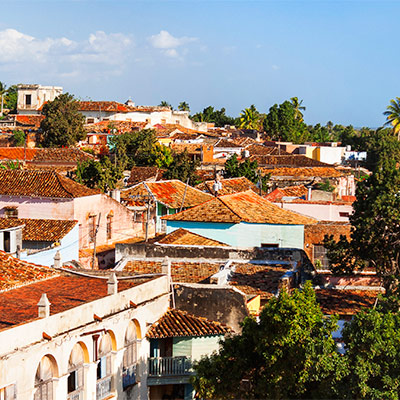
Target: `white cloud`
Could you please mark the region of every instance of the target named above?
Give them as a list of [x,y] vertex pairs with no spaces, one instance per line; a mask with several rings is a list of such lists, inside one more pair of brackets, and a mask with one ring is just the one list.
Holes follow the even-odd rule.
[[154,48],[161,49],[172,49],[197,40],[197,38],[191,37],[186,37],[186,36],[179,38],[173,36],[167,31],[161,30],[159,34],[153,35],[148,38],[149,41]]
[[65,77],[75,77],[84,71],[92,70],[92,73],[103,72],[108,69],[112,73],[117,73],[123,69],[126,56],[134,45],[131,37],[120,33],[114,33],[108,34],[102,31],[91,33],[88,38],[81,41],[74,41],[64,37],[58,38],[49,38],[40,39],[18,31],[14,29],[7,29],[0,32],[0,69],[9,70],[11,65],[18,72],[19,68],[25,75],[27,67],[34,74],[44,73],[59,75]]

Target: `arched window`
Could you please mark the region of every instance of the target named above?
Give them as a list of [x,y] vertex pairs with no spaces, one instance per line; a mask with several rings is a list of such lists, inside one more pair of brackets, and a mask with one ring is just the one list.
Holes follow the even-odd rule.
[[69,373],[68,378],[68,399],[71,400],[80,399],[80,394],[83,390],[84,382],[84,366],[83,368],[84,360],[84,352],[81,345],[78,342],[73,348],[69,359],[68,370]]
[[109,396],[112,390],[112,372],[111,363],[112,341],[111,335],[107,332],[100,340],[98,353],[97,378],[96,393],[97,391],[97,400],[103,399]]
[[35,377],[35,389],[34,400],[53,400],[54,396],[54,382],[54,378],[57,377],[57,366],[55,360],[50,356],[45,355],[41,360],[38,366]]
[[123,361],[123,388],[125,389],[128,387],[137,383],[137,374],[138,376],[137,365],[138,341],[137,327],[133,321],[131,321],[128,326],[125,338],[125,345]]

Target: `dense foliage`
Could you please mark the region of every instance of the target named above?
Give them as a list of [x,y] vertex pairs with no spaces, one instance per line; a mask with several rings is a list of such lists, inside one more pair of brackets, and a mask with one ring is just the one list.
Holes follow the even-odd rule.
[[166,170],[163,175],[164,179],[178,179],[193,186],[198,183],[198,177],[196,174],[196,170],[200,165],[200,161],[196,160],[192,160],[186,151],[179,153],[173,153],[173,159]]
[[331,334],[336,328],[336,319],[324,317],[317,302],[311,285],[307,283],[303,290],[295,290],[291,296],[283,289],[277,298],[272,298],[262,310],[259,322],[252,318],[245,318],[241,334],[227,338],[222,342],[220,351],[201,360],[195,367],[197,375],[192,381],[200,398],[214,399],[243,398],[251,399],[270,398],[275,399],[328,398],[331,394],[330,387],[340,372],[339,355]]
[[214,123],[216,127],[223,127],[226,125],[236,125],[236,121],[234,118],[227,116],[225,108],[221,108],[220,110],[215,109],[211,106],[204,108],[202,112],[198,112],[191,117],[194,121],[199,122],[205,122]]
[[75,145],[77,142],[86,138],[86,133],[83,127],[84,121],[84,116],[78,111],[79,105],[73,96],[67,93],[57,96],[53,101],[46,102],[43,107],[42,113],[45,117],[40,126],[42,133],[42,144],[46,147],[58,147]]

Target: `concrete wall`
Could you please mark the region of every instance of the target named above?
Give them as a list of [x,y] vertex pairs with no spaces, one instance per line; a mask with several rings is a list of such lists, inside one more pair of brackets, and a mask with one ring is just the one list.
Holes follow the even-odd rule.
[[22,252],[20,258],[20,259],[41,265],[50,266],[54,265],[54,257],[58,250],[61,255],[61,263],[74,260],[79,260],[79,224],[76,225],[65,237],[60,240],[60,245],[47,250],[39,251],[33,254],[27,254],[27,252]]
[[245,295],[231,287],[223,287],[215,285],[193,284],[174,284],[174,296],[176,308],[198,316],[226,324],[237,332],[241,331],[240,324],[248,314]]
[[[67,399],[68,362],[73,346],[79,342],[83,346],[86,358],[84,366],[84,400],[96,400],[96,376],[97,362],[94,358],[94,334],[99,334],[101,338],[107,330],[113,333],[113,350],[111,354],[112,386],[113,395],[109,398],[129,399],[148,399],[148,389],[146,384],[147,372],[147,360],[150,350],[149,344],[145,337],[148,326],[158,320],[168,308],[168,285],[166,276],[104,298],[79,306],[67,311],[0,331],[0,388],[15,383],[19,400],[33,400],[35,374],[41,358],[49,354],[54,360],[56,380],[54,384],[54,399]],[[122,391],[122,365],[125,337],[128,326],[133,319],[136,324],[139,339],[138,343],[139,377],[140,382],[129,391]],[[93,320],[94,313],[101,317],[102,321]],[[133,309],[130,305],[130,300],[139,306]],[[50,336],[50,340],[43,339],[43,332]]]
[[[39,108],[47,101],[52,101],[58,96],[62,93],[62,87],[49,86],[33,85],[18,85],[17,110],[18,114],[29,114],[36,113]],[[31,95],[31,104],[29,105],[26,104],[26,95]]]
[[282,225],[242,223],[237,224],[215,223],[190,222],[182,221],[167,221],[167,234],[179,228],[183,228],[206,237],[222,242],[234,247],[259,247],[263,244],[276,244],[280,247],[303,248],[304,240],[304,225]]

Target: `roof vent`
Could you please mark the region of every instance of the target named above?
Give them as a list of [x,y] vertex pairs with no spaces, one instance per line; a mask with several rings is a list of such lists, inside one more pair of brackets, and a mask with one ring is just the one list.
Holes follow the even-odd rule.
[[50,316],[50,306],[51,304],[48,299],[46,293],[43,293],[37,305],[38,305],[38,314],[39,318],[46,318]]
[[117,280],[115,272],[112,272],[107,282],[107,293],[108,295],[117,294],[118,290],[118,280]]
[[54,268],[61,268],[62,264],[61,266],[61,256],[60,251],[59,252],[58,250],[54,256]]

